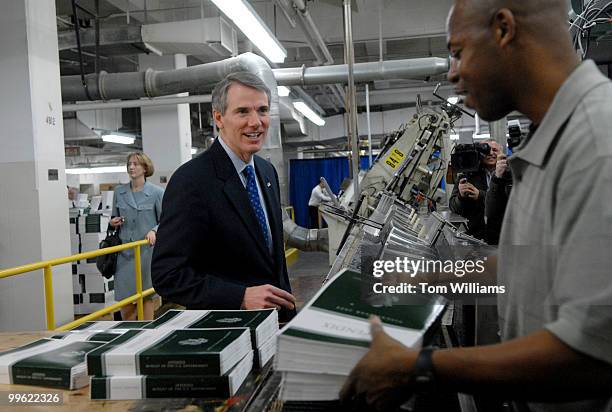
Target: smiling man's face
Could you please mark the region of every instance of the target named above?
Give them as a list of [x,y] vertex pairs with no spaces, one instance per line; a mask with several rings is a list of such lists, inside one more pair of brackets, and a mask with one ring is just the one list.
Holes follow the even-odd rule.
[[245,162],[249,162],[253,154],[261,150],[266,138],[270,120],[268,97],[265,92],[244,85],[236,82],[229,87],[227,95],[227,106],[224,114],[214,110],[213,115],[221,137],[228,146]]
[[510,112],[509,107],[510,103],[503,87],[507,83],[504,74],[510,68],[504,67],[500,49],[495,41],[494,31],[486,17],[473,15],[468,9],[464,2],[458,2],[450,11],[447,23],[447,40],[451,58],[448,80],[455,85],[455,93],[464,96],[464,102],[466,106],[476,110],[480,117],[488,121],[497,120]]

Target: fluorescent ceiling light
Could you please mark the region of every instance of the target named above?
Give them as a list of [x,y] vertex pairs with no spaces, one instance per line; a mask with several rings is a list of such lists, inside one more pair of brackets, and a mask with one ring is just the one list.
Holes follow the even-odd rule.
[[80,168],[66,169],[66,174],[76,175],[87,174],[113,173],[126,172],[126,166],[125,165],[121,166],[109,166],[105,167],[85,168]]
[[457,96],[451,96],[447,98],[447,101],[452,104],[457,104],[459,102],[460,98]]
[[234,23],[257,48],[273,63],[283,63],[287,55],[286,51],[249,3],[245,0],[211,0],[227,17],[231,19]]
[[308,106],[303,101],[297,101],[292,103],[296,110],[297,110],[316,125],[321,126],[325,125],[325,120],[323,119]]
[[192,155],[196,154],[198,149],[194,147],[192,147],[191,150],[191,155]]
[[279,86],[277,87],[278,91],[278,95],[282,97],[285,97],[290,95],[290,90],[288,87],[284,86]]
[[473,139],[490,139],[490,134],[486,133],[487,134],[473,134]]
[[102,140],[106,142],[128,145],[129,145],[134,143],[135,139],[133,136],[129,136],[116,134],[105,134],[107,135],[102,135]]

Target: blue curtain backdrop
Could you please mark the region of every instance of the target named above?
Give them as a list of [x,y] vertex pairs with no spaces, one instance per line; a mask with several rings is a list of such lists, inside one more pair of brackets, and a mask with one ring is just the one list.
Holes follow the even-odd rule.
[[[311,159],[294,159],[290,160],[290,201],[295,213],[295,220],[297,224],[304,227],[308,227],[308,201],[310,197],[312,189],[318,184],[320,177],[325,177],[329,184],[334,194],[338,194],[342,181],[349,176],[349,165],[347,157],[333,157],[335,158]],[[369,168],[369,158],[363,155],[360,159],[360,169],[365,169]]]

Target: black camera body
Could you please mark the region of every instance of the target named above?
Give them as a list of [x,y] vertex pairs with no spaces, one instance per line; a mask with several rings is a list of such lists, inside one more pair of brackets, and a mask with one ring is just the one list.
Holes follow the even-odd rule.
[[520,127],[520,123],[517,121],[510,121],[508,127],[508,136],[507,143],[509,148],[512,149],[515,147],[519,146],[522,140],[522,132]]
[[451,163],[454,171],[461,173],[470,173],[478,171],[480,167],[480,162],[482,158],[490,154],[492,148],[486,143],[472,143],[468,144],[460,144],[456,145],[454,151],[451,155]]

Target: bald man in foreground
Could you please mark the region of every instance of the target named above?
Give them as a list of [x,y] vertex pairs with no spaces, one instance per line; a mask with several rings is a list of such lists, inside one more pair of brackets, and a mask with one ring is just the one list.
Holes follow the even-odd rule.
[[472,393],[509,400],[531,411],[612,411],[612,252],[612,135],[612,84],[591,61],[580,62],[572,48],[566,22],[566,0],[488,0],[455,0],[448,19],[447,27],[451,64],[448,78],[465,97],[465,103],[487,121],[497,120],[514,110],[520,111],[532,121],[531,133],[509,162],[514,180],[500,239],[497,283],[506,285],[507,294],[497,296],[502,344],[481,347],[416,351],[406,347],[391,338],[383,331],[378,319],[372,319],[372,342],[370,350],[353,370],[340,394],[346,409],[393,411],[415,393],[445,391]]

